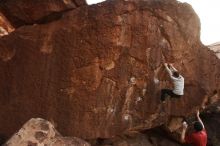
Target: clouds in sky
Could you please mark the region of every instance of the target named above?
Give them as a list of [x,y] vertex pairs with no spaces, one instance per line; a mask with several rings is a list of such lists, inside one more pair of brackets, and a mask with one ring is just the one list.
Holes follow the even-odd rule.
[[95,4],[101,2],[106,0],[86,0],[88,4]]

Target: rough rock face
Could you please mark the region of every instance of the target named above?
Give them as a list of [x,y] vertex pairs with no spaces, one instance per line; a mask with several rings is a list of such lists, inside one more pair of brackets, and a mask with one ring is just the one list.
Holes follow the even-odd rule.
[[49,122],[43,119],[38,118],[36,119],[32,119],[27,122],[19,131],[19,132],[15,134],[8,140],[4,146],[91,146],[88,143],[78,138],[66,138],[61,136],[55,129],[53,125]]
[[[91,141],[92,146],[179,146],[183,145],[171,139],[171,135],[167,134],[163,129],[162,131],[163,127],[158,127],[156,128],[139,132],[135,132],[110,139],[98,139],[95,141]],[[204,112],[200,115],[205,125],[205,128],[208,134],[208,141],[207,146],[219,146],[220,144],[220,137],[219,132],[220,130],[218,125],[220,124],[220,113],[219,102],[217,105],[213,106],[210,108],[205,112]],[[189,127],[188,132],[193,127],[193,123],[196,119],[194,116],[189,118],[192,119],[188,121]]]
[[17,0],[19,1],[11,0],[1,0],[0,5],[0,11],[7,17],[14,27],[18,27],[24,25],[39,23],[44,23],[58,19],[63,16],[62,15],[61,11],[62,12],[76,8],[83,5],[87,5],[85,0]]
[[8,33],[12,32],[14,30],[10,23],[1,12],[0,15],[0,37],[5,36],[3,35],[8,35]]
[[[65,13],[59,20],[42,25],[24,26],[19,28],[11,34],[0,39],[0,77],[0,104],[1,108],[0,115],[0,131],[9,136],[27,120],[33,117],[40,117],[55,121],[59,132],[87,139],[113,137],[120,134],[152,128],[163,124],[167,125],[169,131],[174,131],[178,129],[182,118],[191,114],[200,106],[205,106],[214,95],[219,98],[220,90],[220,61],[214,53],[200,43],[199,36],[200,26],[198,18],[190,6],[171,0],[126,1],[120,0],[112,0],[96,5],[82,7]],[[180,71],[185,78],[185,95],[180,99],[168,99],[166,103],[162,108],[159,99],[161,88],[171,88],[171,84],[163,66],[163,62],[173,62],[175,67]]]
[[166,133],[161,131],[161,129],[153,129],[153,130],[141,132],[142,133],[130,133],[129,135],[125,135],[111,139],[99,139],[95,142],[91,142],[92,144],[92,146],[180,146],[182,145],[174,141],[167,137],[165,136],[167,135]]
[[208,46],[211,50],[215,52],[216,56],[220,59],[220,42],[213,44]]
[[220,145],[220,133],[219,135],[220,127],[218,126],[220,123],[220,113],[218,112],[219,113],[215,113],[204,115],[204,123],[205,123],[208,135],[208,146],[216,146]]

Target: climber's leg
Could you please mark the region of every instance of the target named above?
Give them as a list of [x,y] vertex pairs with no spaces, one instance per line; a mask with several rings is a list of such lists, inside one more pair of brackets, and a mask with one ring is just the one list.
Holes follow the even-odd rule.
[[171,98],[180,98],[181,96],[182,95],[177,95],[173,93],[173,95],[171,95]]
[[161,100],[162,102],[165,101],[166,95],[168,95],[172,97],[173,95],[173,94],[172,90],[168,89],[162,89],[161,92]]

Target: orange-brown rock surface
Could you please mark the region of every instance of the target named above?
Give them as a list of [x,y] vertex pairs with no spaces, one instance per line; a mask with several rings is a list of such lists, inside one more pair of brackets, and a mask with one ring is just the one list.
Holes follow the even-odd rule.
[[11,24],[10,23],[4,15],[0,12],[0,37],[7,35],[15,29],[11,26]]
[[0,10],[9,20],[14,27],[18,27],[24,25],[28,25],[38,23],[47,23],[51,21],[56,20],[62,17],[62,12],[77,8],[78,7],[83,5],[87,5],[85,0],[17,0],[19,1],[11,0],[1,0],[0,5]]
[[[92,141],[90,142],[92,146],[184,146],[189,145],[185,144],[178,143],[177,141],[172,140],[171,136],[167,132],[163,130],[165,128],[163,127],[158,127],[156,128],[139,132],[134,132],[129,134],[121,135],[117,137],[110,139],[97,139],[96,141]],[[218,102],[218,106],[213,106],[210,108],[205,112],[204,112],[200,115],[204,123],[208,136],[208,141],[207,146],[219,146],[220,144],[219,126],[216,126],[220,124],[220,111],[219,104]],[[189,130],[193,128],[193,124],[196,119],[196,117],[192,116],[188,121],[189,127],[187,131],[191,131],[192,130]]]
[[43,119],[37,118],[36,119],[32,119],[25,123],[20,130],[11,137],[4,145],[5,146],[90,146],[90,144],[78,138],[72,137],[73,138],[67,137],[63,137],[59,134],[51,123]]
[[[199,20],[190,5],[180,3],[173,0],[161,0],[136,1],[112,0],[96,5],[81,7],[63,14],[58,20],[44,24],[20,27],[11,34],[0,39],[0,77],[0,104],[1,108],[0,115],[0,131],[8,136],[18,129],[24,122],[33,117],[39,117],[54,121],[61,133],[87,139],[100,138],[108,138],[132,131],[148,129],[164,124],[172,131],[178,130],[182,118],[191,114],[199,107],[206,105],[212,96],[220,96],[220,61],[213,52],[201,44],[199,39],[200,25]],[[164,106],[165,111],[161,114],[161,105],[159,99],[161,88],[172,88],[163,66],[163,62],[173,62],[175,67],[180,71],[185,78],[185,95],[180,99],[168,99]]]
[[166,132],[165,132],[160,129],[162,127],[159,127],[155,129],[152,129],[149,131],[136,132],[124,135],[119,136],[112,139],[97,139],[97,141],[91,142],[91,145],[94,146],[181,146],[181,144],[177,142],[174,141],[168,137]]
[[212,44],[208,46],[216,55],[220,60],[220,42],[218,42],[213,44]]

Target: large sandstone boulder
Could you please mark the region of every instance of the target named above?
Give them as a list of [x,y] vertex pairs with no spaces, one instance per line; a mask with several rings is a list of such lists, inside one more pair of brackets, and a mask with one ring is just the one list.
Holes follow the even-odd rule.
[[[59,131],[66,134],[88,139],[113,137],[120,134],[152,128],[164,124],[173,132],[179,128],[176,123],[180,126],[182,118],[193,113],[198,108],[206,105],[211,97],[215,96],[219,98],[220,90],[220,61],[213,52],[201,44],[199,39],[200,25],[199,20],[190,5],[180,3],[173,0],[160,0],[136,1],[112,0],[95,5],[82,7],[65,13],[60,19],[46,24],[21,27],[9,35],[0,39],[0,77],[0,104],[1,108],[0,115],[0,131],[9,136],[27,120],[33,117],[40,117],[54,121]],[[180,99],[168,99],[166,103],[162,108],[159,98],[161,88],[171,88],[171,84],[163,66],[163,62],[172,62],[185,78],[185,95]]]
[[48,23],[49,21],[53,21],[58,19],[62,17],[62,13],[69,10],[74,9],[80,6],[85,5],[87,4],[85,0],[17,0],[19,1],[11,0],[1,0],[0,5],[0,11],[7,17],[14,27],[18,27],[24,25],[28,25],[38,23]]
[[36,119],[32,119],[25,123],[21,129],[8,140],[4,146],[91,146],[88,143],[78,138],[71,138],[63,137],[59,134],[51,123],[43,119],[37,118]]

